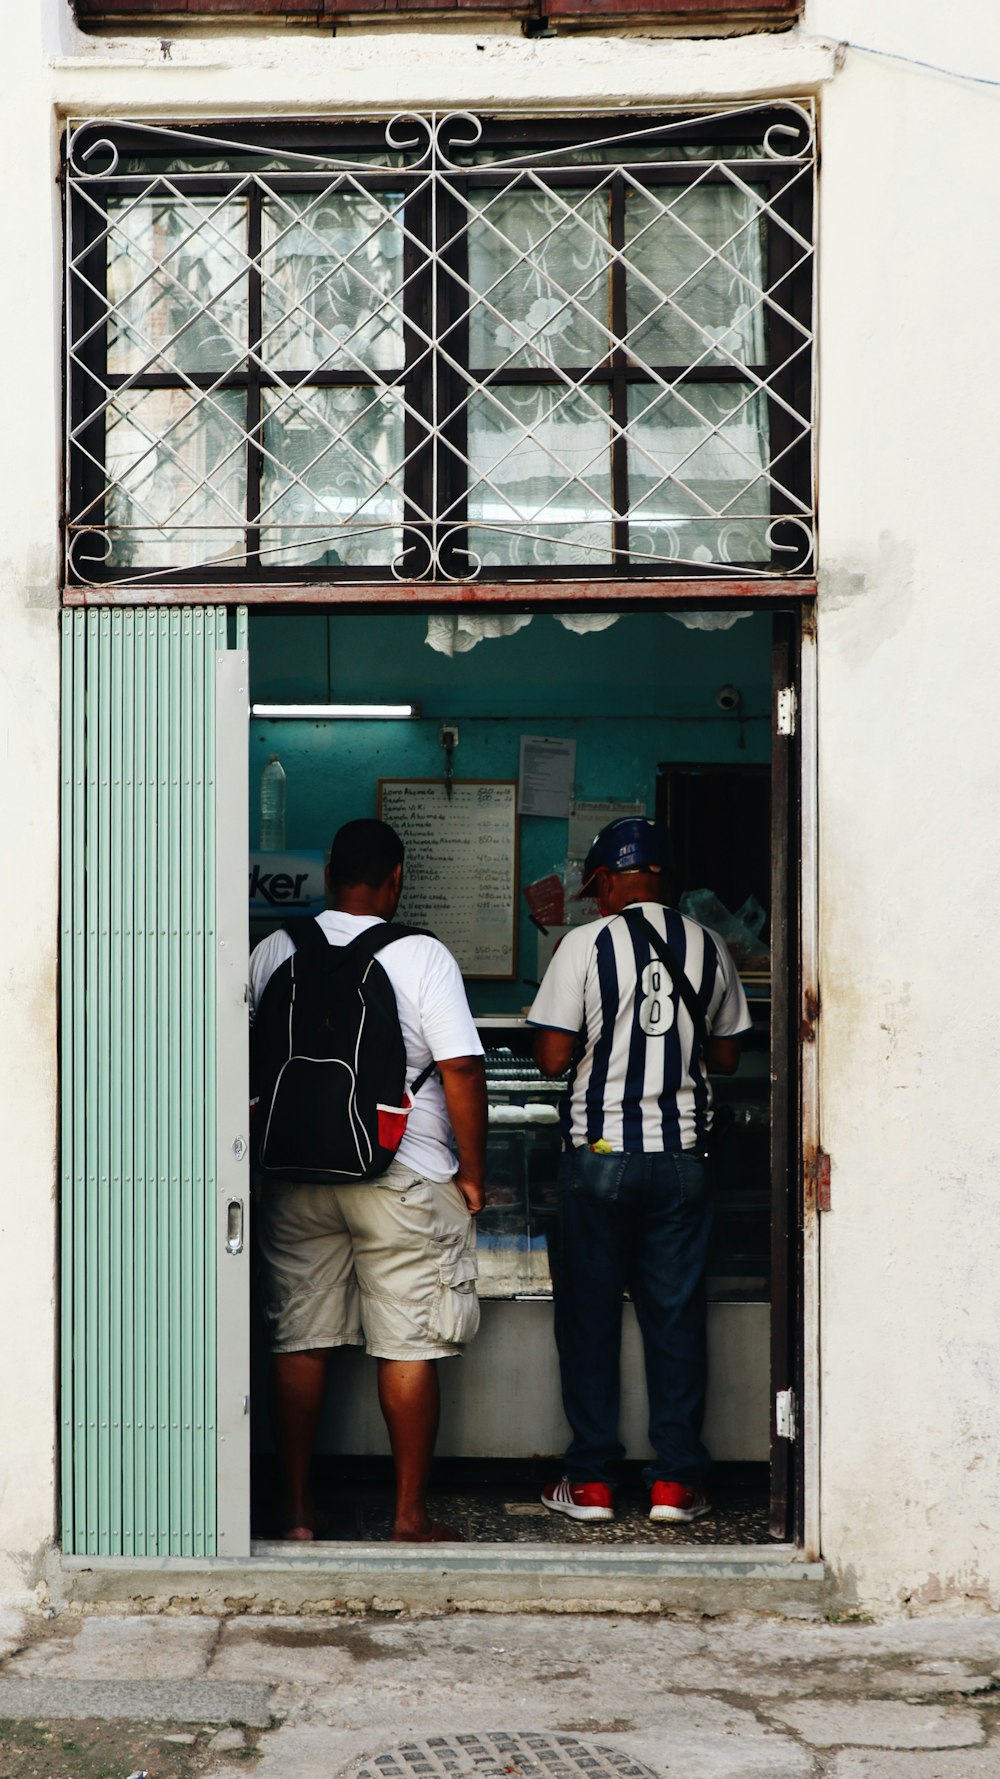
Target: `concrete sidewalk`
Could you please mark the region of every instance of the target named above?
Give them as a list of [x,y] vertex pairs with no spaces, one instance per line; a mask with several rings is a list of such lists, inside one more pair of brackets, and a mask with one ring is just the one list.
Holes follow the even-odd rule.
[[[206,1779],[233,1779],[228,1753],[245,1764],[257,1748],[256,1779],[348,1779],[362,1764],[406,1745],[410,1769],[428,1779],[446,1752],[456,1778],[524,1773],[516,1758],[490,1761],[474,1738],[506,1732],[575,1739],[595,1779],[610,1768],[641,1775],[640,1762],[660,1779],[1000,1779],[1000,1619],[986,1618],[831,1624],[732,1616],[722,1619],[466,1613],[350,1617],[174,1614],[168,1610],[142,1616],[64,1612],[52,1618],[0,1614],[0,1720],[115,1719],[188,1728],[201,1724],[250,1726],[243,1739],[230,1726],[214,1737]],[[449,1752],[448,1738],[472,1738]]]

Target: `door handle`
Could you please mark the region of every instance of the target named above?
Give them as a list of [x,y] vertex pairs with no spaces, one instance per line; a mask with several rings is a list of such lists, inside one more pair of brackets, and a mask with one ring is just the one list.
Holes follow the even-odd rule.
[[244,1223],[243,1202],[239,1200],[231,1200],[228,1205],[227,1218],[227,1226],[226,1249],[228,1253],[235,1255],[242,1251],[244,1243]]

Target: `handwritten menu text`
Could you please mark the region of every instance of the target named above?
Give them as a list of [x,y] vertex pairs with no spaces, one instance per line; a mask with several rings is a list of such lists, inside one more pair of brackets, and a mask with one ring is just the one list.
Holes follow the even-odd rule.
[[475,977],[512,978],[516,971],[516,781],[454,780],[450,799],[441,780],[380,779],[379,784],[379,813],[402,837],[406,850],[403,893],[397,919],[429,929],[453,952],[464,975]]

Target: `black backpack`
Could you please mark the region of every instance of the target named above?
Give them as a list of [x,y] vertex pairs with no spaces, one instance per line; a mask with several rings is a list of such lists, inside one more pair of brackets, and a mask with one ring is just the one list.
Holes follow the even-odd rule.
[[[315,918],[284,927],[296,949],[268,979],[251,1030],[251,1093],[258,1101],[252,1125],[258,1176],[304,1184],[349,1184],[377,1178],[389,1167],[405,1129],[408,1107],[405,1084],[406,1055],[393,988],[375,953],[391,942],[423,931],[391,922],[371,926],[346,945],[330,944]],[[433,1071],[433,1062],[412,1082],[411,1098]]]

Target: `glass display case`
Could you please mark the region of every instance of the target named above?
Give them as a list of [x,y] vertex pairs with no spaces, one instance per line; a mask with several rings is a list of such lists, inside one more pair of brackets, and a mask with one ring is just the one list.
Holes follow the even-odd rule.
[[770,1300],[771,1230],[770,992],[762,986],[745,983],[753,1028],[743,1037],[739,1069],[733,1077],[712,1076],[715,1130],[714,1149],[716,1204],[707,1280],[709,1301],[766,1302]]
[[479,1296],[485,1299],[551,1295],[548,1240],[554,1216],[556,1175],[562,1147],[558,1108],[566,1077],[551,1080],[543,1076],[532,1059],[531,1032],[521,1016],[477,1020],[486,1053],[486,1069],[489,1100],[486,1205],[478,1218]]
[[[519,1014],[476,1019],[485,1050],[489,1108],[486,1205],[478,1220],[479,1295],[486,1299],[550,1296],[549,1237],[555,1218],[556,1179],[562,1144],[558,1107],[566,1078],[546,1079],[532,1059],[532,1032]],[[762,988],[749,991],[753,1029],[744,1039],[738,1074],[713,1078],[716,1124],[716,1214],[708,1276],[710,1301],[767,1302],[770,1285],[770,1098],[769,997]]]

